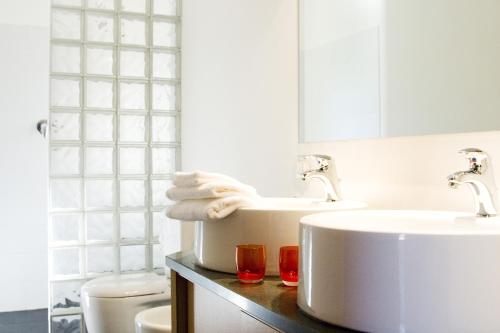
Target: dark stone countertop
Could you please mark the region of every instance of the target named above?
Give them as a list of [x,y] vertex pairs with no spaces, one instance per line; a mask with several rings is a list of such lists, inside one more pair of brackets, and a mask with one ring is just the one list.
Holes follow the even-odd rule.
[[262,283],[256,284],[243,284],[239,282],[235,275],[208,270],[195,265],[195,258],[192,252],[179,252],[166,257],[166,265],[191,282],[211,291],[234,304],[252,316],[284,332],[291,333],[308,333],[318,332],[341,333],[356,332],[351,330],[331,325],[312,318],[304,314],[296,304],[297,292],[296,288],[285,287],[278,277],[266,277]]

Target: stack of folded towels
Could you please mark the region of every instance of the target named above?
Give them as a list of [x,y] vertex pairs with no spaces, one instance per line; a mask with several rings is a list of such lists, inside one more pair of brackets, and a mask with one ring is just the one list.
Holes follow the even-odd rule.
[[193,172],[177,172],[174,177],[173,186],[168,190],[166,194],[168,198],[176,203],[168,209],[166,213],[169,218],[184,221],[203,221],[221,219],[229,215],[239,208],[254,206],[259,197],[254,188],[248,185],[243,184],[236,180],[228,176],[214,173],[197,171]]

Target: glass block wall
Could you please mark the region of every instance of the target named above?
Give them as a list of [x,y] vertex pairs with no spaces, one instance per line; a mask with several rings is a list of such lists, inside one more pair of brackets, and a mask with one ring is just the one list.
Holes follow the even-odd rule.
[[[163,211],[169,203],[164,194],[173,173],[179,167],[180,57],[180,0],[52,0],[51,51],[50,174],[50,215],[49,220],[50,268],[50,299],[52,332],[77,332],[83,329],[80,306],[80,287],[87,280],[108,274],[160,270],[163,266],[163,253],[174,252],[180,248],[180,226],[172,221],[166,221]],[[163,250],[159,243],[160,234],[168,239]]]

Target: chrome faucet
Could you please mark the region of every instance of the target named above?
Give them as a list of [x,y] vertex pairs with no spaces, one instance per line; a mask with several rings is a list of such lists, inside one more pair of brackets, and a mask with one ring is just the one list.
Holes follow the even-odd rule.
[[341,199],[341,195],[339,183],[334,163],[330,156],[326,155],[303,155],[298,157],[297,170],[299,177],[304,181],[311,179],[317,179],[321,181],[324,187],[327,196],[326,201],[333,202]]
[[498,211],[497,206],[497,190],[490,158],[486,152],[476,148],[468,148],[460,151],[459,153],[464,155],[469,163],[469,169],[465,171],[458,171],[448,176],[448,185],[452,188],[456,188],[460,185],[465,184],[471,189],[474,199],[476,214],[479,217],[487,217],[496,216]]

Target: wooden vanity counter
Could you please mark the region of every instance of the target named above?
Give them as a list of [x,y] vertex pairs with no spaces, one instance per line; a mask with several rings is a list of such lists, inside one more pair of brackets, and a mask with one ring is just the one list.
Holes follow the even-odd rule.
[[310,317],[301,312],[296,303],[297,292],[296,288],[285,287],[278,277],[268,277],[260,284],[240,284],[235,275],[208,270],[195,265],[195,258],[192,252],[179,252],[166,257],[166,265],[171,268],[173,332],[206,333],[242,332],[249,333],[271,333],[278,332],[305,333],[322,332],[339,333],[356,332],[348,329],[338,327],[321,322]]

